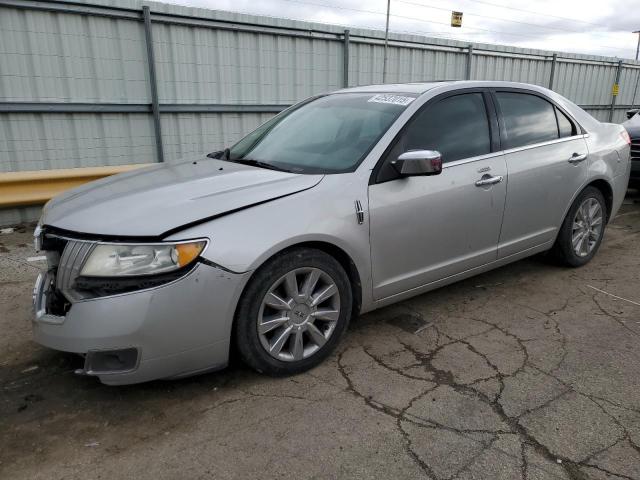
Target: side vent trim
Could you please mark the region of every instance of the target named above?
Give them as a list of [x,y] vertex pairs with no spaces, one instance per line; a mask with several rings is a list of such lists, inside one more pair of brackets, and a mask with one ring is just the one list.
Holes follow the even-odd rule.
[[361,203],[358,199],[355,202],[355,208],[357,220],[357,223],[361,225],[362,224],[364,223],[364,211]]

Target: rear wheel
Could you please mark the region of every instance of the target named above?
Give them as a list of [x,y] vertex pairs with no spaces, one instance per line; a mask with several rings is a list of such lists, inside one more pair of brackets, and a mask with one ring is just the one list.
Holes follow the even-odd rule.
[[605,225],[607,218],[607,207],[602,193],[596,187],[587,187],[577,197],[571,207],[562,225],[553,249],[556,257],[563,263],[570,266],[577,267],[584,265],[591,260],[599,248],[604,234]]
[[317,249],[299,248],[273,258],[258,270],[249,283],[240,301],[236,317],[235,342],[243,360],[255,370],[272,375],[294,374],[313,368],[328,356],[338,343],[348,324],[352,307],[352,294],[348,276],[340,264],[333,257]]

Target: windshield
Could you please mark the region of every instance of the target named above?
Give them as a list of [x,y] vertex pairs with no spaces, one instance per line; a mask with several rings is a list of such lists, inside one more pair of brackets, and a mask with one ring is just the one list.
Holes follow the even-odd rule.
[[245,137],[230,149],[229,160],[258,162],[298,173],[335,173],[353,171],[405,108],[414,100],[414,96],[381,94],[345,93],[320,97],[283,112],[273,118]]

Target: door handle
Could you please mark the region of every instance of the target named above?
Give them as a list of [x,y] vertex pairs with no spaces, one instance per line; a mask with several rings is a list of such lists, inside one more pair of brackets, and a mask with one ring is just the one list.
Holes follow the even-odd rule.
[[479,187],[497,184],[503,181],[503,176],[491,176],[485,175],[479,180],[475,182],[475,185]]
[[569,158],[568,162],[575,165],[583,161],[587,158],[587,154],[581,154],[575,153]]

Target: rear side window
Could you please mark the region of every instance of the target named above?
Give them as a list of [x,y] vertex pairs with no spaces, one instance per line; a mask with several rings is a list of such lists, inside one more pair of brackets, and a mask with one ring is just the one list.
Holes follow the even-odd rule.
[[502,148],[507,149],[553,140],[559,138],[555,114],[553,105],[540,97],[529,94],[506,92],[497,92],[496,96],[499,104],[506,132],[506,138],[502,138]]
[[568,118],[563,112],[556,108],[556,113],[558,122],[558,126],[559,134],[560,138],[569,137],[575,134],[574,127],[572,123]]
[[484,100],[481,93],[470,93],[457,95],[443,99],[419,112],[410,123],[396,145],[392,150],[391,155],[392,159],[409,150],[436,150],[440,152],[444,163],[490,153],[490,130]]

